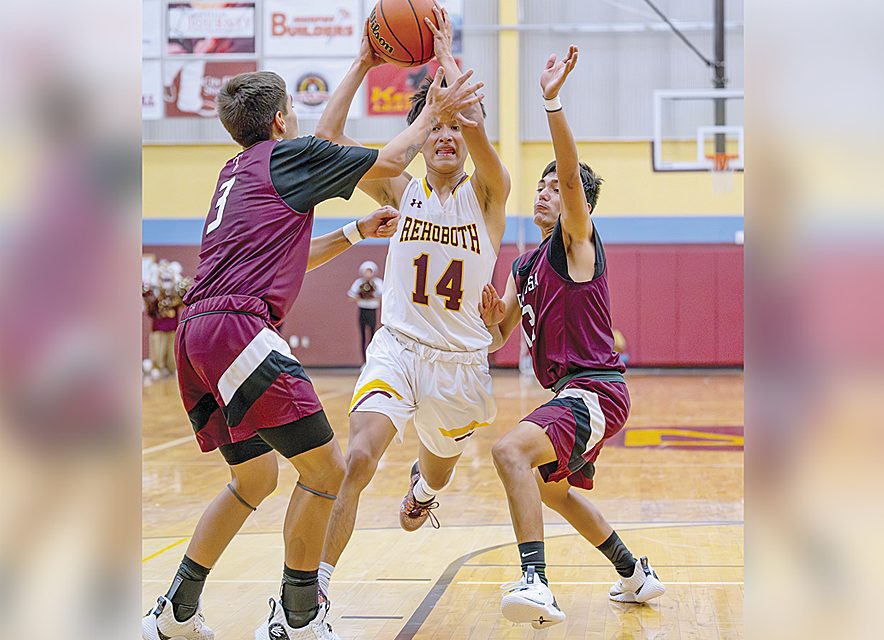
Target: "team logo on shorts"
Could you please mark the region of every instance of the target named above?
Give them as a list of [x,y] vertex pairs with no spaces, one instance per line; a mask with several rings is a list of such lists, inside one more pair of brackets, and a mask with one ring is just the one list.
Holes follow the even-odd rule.
[[313,107],[318,106],[326,102],[329,96],[329,85],[325,78],[321,75],[316,73],[307,73],[297,80],[296,87],[296,92],[294,99],[306,106]]

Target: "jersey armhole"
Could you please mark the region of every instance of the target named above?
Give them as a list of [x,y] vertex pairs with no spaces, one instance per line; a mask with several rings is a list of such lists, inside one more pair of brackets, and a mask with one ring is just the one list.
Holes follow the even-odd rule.
[[[565,248],[560,218],[556,223],[547,251],[547,258],[556,273],[568,282],[573,282],[568,270],[567,253]],[[596,280],[605,271],[606,261],[604,249],[601,239],[591,217],[590,224],[594,226],[592,238],[595,256],[595,262],[592,280]]]

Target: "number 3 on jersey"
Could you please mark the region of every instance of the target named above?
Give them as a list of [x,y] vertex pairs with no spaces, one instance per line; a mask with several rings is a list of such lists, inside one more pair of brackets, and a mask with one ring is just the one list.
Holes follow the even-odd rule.
[[[435,289],[435,293],[445,299],[445,308],[452,311],[460,311],[462,299],[464,295],[462,286],[463,280],[463,261],[454,259],[450,263],[437,283]],[[412,298],[414,303],[424,305],[429,305],[429,298],[427,292],[427,287],[429,264],[429,255],[424,253],[412,260],[416,270],[415,279],[415,287]]]
[[219,191],[221,195],[216,203],[215,207],[217,210],[216,218],[210,223],[208,225],[206,229],[206,235],[207,235],[219,227],[221,223],[228,196],[235,182],[236,177],[234,177],[220,185]]
[[[536,340],[535,313],[531,304],[527,304],[522,307],[522,314],[523,318],[522,327],[523,333],[528,347],[531,348]],[[524,319],[526,319],[531,328],[531,333],[529,337],[525,324]]]

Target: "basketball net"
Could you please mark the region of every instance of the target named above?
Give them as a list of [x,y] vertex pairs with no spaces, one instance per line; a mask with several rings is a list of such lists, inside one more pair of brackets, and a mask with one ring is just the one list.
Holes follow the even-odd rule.
[[729,161],[736,159],[739,156],[725,153],[716,153],[714,154],[705,156],[714,163],[711,171],[713,191],[718,194],[723,194],[732,193],[734,186],[734,170]]

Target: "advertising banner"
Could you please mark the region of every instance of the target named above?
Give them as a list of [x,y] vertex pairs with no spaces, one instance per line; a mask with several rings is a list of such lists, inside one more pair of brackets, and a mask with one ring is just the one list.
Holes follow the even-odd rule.
[[354,57],[358,51],[364,20],[359,0],[299,0],[295,2],[284,0],[266,0],[264,4],[263,48],[265,56],[295,56],[316,57],[337,56]]
[[155,120],[163,117],[163,84],[161,66],[160,60],[148,60],[142,62],[142,120]]
[[[439,66],[434,58],[424,66],[403,68],[388,64],[373,68],[368,72],[366,82],[366,113],[370,116],[395,115],[406,115],[410,109],[410,99],[425,79],[434,75]],[[456,59],[460,67],[460,60]]]
[[255,2],[172,2],[168,5],[167,34],[167,53],[172,55],[191,54],[204,55],[238,53],[255,53]]
[[163,77],[164,117],[174,118],[187,117],[200,117],[211,118],[216,117],[217,113],[215,100],[223,85],[232,77],[241,73],[257,71],[256,61],[181,61],[166,61]]
[[[324,109],[332,93],[337,87],[349,68],[352,61],[345,59],[333,59],[317,58],[313,59],[281,60],[267,59],[264,66],[268,70],[276,72],[284,78],[288,89],[292,96],[294,110],[300,116],[318,118]],[[349,113],[350,117],[360,117],[363,113],[362,104],[358,97],[354,101]]]

